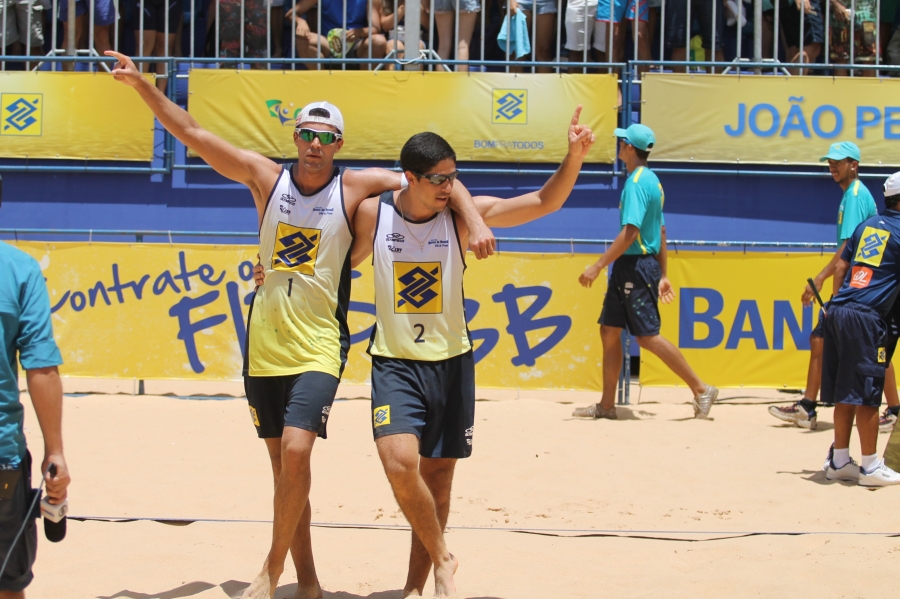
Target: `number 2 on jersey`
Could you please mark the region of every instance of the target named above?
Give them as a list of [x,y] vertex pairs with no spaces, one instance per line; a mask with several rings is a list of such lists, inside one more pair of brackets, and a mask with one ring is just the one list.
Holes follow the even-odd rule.
[[423,343],[426,341],[422,338],[424,333],[424,325],[420,324],[413,324],[413,328],[418,330],[418,334],[413,342],[418,343]]

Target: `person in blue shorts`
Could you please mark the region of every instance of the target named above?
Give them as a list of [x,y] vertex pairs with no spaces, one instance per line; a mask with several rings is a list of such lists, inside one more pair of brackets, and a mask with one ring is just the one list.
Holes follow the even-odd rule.
[[[834,442],[825,465],[825,479],[857,483],[861,486],[872,488],[900,484],[900,474],[887,467],[877,454],[878,421],[886,367],[890,362],[895,341],[887,322],[900,290],[900,175],[895,172],[885,183],[885,211],[864,221],[847,241],[834,275],[842,281],[841,288],[826,307],[821,393],[823,401],[835,403],[834,424]],[[860,441],[861,463],[850,458],[849,442],[855,418]]]
[[[70,479],[64,454],[61,426],[63,393],[57,366],[63,362],[53,336],[48,295],[42,272],[37,262],[22,251],[0,241],[0,367],[0,563],[9,557],[5,570],[0,575],[0,596],[4,599],[23,599],[25,589],[33,579],[32,567],[36,556],[37,530],[33,517],[28,513],[32,498],[31,473],[31,455],[28,450],[24,430],[24,407],[21,402],[18,381],[18,363],[25,369],[29,394],[38,419],[43,438],[44,450],[41,471],[45,473],[46,491],[51,503],[58,504],[65,500]],[[57,466],[56,475],[52,476],[47,472],[51,462]],[[26,520],[26,525],[20,538],[14,538]]]
[[[853,142],[845,141],[832,144],[827,154],[821,158],[819,162],[827,162],[832,176],[844,192],[837,215],[837,250],[829,262],[814,279],[817,291],[821,292],[827,279],[832,277],[848,240],[861,222],[877,214],[875,201],[868,189],[859,178],[860,150]],[[770,406],[769,411],[774,417],[814,431],[817,427],[817,396],[821,385],[824,317],[820,309],[818,322],[810,337],[810,357],[806,387],[802,400],[787,406]],[[886,374],[885,394],[888,406],[879,422],[880,429],[888,432],[892,429],[900,408],[893,367],[889,367]],[[814,296],[810,286],[806,285],[801,298],[805,306],[811,305]],[[841,279],[834,277],[832,295],[836,294],[842,283]]]
[[[90,0],[93,4],[94,48],[101,57],[105,51],[112,49],[111,40],[111,26],[115,23],[117,18],[116,7],[113,0]],[[86,48],[88,43],[88,36],[85,29],[90,23],[90,8],[87,3],[88,0],[76,0],[76,48]],[[63,40],[61,48],[67,48],[68,30],[66,25],[68,18],[68,3],[60,0],[58,7],[60,25],[63,29]],[[64,70],[74,70],[74,63],[63,63]]]
[[634,124],[625,129],[616,129],[615,134],[619,139],[619,156],[630,174],[623,189],[620,205],[620,232],[605,254],[579,277],[579,283],[590,288],[603,269],[612,264],[612,273],[599,322],[603,349],[603,390],[601,403],[574,410],[573,417],[617,419],[614,401],[622,360],[621,335],[624,329],[635,336],[640,347],[655,354],[686,383],[693,393],[694,417],[707,418],[711,407],[718,395],[718,389],[703,382],[692,369],[678,348],[660,335],[660,316],[657,302],[669,303],[675,295],[667,275],[667,259],[663,211],[664,193],[658,178],[647,166],[649,154],[655,143],[655,136],[649,126]]

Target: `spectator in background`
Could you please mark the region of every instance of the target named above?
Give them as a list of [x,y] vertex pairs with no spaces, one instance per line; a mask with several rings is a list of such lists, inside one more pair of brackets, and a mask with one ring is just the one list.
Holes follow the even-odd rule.
[[[39,0],[7,0],[6,5],[5,40],[5,47],[17,55],[38,55],[42,54],[44,40],[43,31],[43,6]],[[28,35],[30,18],[30,35]]]
[[887,56],[887,62],[892,65],[900,65],[900,33],[897,32],[900,31],[900,6],[898,6],[893,22],[893,26],[890,37],[888,38],[886,54]]
[[[582,62],[591,57],[590,50],[585,55],[585,48],[590,48],[597,8],[597,0],[570,0],[566,6],[565,19],[566,42],[565,47],[569,52],[569,62]],[[578,72],[577,68],[570,72]]]
[[[535,60],[543,62],[555,61],[556,56],[554,43],[556,30],[557,0],[509,0],[511,14],[521,9],[526,18],[529,35],[533,51]],[[538,67],[535,72],[542,73],[549,73],[554,71],[551,67]],[[533,60],[529,54],[519,59],[528,61]],[[512,68],[510,72],[523,72],[522,68]],[[537,3],[537,21],[533,21],[535,12],[534,7]]]
[[[724,13],[724,5],[722,0],[670,0],[666,2],[665,25],[665,47],[671,51],[671,61],[685,61],[690,59],[686,49],[688,33],[692,33],[687,28],[688,2],[691,2],[690,12],[692,21],[696,19],[699,23],[701,41],[707,60],[723,61]],[[713,40],[713,27],[715,27],[715,53],[712,52]],[[713,20],[713,2],[716,2],[715,9],[715,24]],[[685,72],[685,68],[679,68],[675,70]],[[793,0],[784,0],[788,2]]]
[[[394,0],[372,0],[374,10],[378,13],[379,17],[377,24],[381,31],[387,34],[386,56],[390,56],[392,52],[396,52],[395,57],[405,58],[405,33],[406,29],[405,18],[405,0],[400,0],[395,12],[394,7]],[[424,41],[428,39],[428,30],[429,18],[428,13],[429,5],[423,0],[420,3],[420,38],[419,45],[421,51],[427,47]],[[385,65],[385,70],[394,70],[394,64]]]
[[[789,62],[800,62],[800,17],[802,9],[804,22],[803,63],[812,63],[816,61],[821,51],[824,40],[824,11],[821,0],[784,0],[779,3],[781,30],[782,39],[784,44]],[[792,69],[792,74],[804,74],[803,70]]]
[[[381,14],[372,6],[370,11],[369,0],[346,0],[346,14],[344,10],[344,0],[324,0],[321,4],[321,33],[311,32],[309,23],[300,17],[318,4],[317,0],[303,0],[291,14],[295,16],[295,34],[297,38],[298,55],[304,47],[303,56],[310,58],[321,56],[325,58],[368,58],[370,45],[373,58],[382,58],[386,55],[387,41],[379,28]],[[311,70],[317,69],[313,63],[306,67]],[[374,65],[367,65],[371,70]]]
[[[238,58],[242,56],[247,59],[266,58],[268,22],[267,0],[213,0],[219,3],[219,22],[212,25],[219,28],[219,41],[218,56],[222,58]],[[263,63],[253,63],[251,68],[258,69],[265,68]],[[225,64],[222,68],[235,68],[234,64]],[[242,26],[244,49],[241,48],[241,30]],[[243,5],[243,24],[242,19],[242,3]],[[210,11],[214,13],[215,7]]]
[[[135,43],[138,56],[153,56],[162,57],[174,55],[175,40],[181,24],[183,15],[183,5],[182,0],[139,0],[137,8],[141,11],[138,15],[137,26],[135,33]],[[167,75],[167,62],[157,62],[155,71],[157,75]],[[161,91],[166,92],[168,78],[157,79],[157,86]],[[146,71],[150,63],[139,63],[139,67],[142,73]],[[166,7],[168,3],[168,28],[166,24]]]
[[[116,10],[113,0],[92,0],[94,9],[94,28],[93,32],[94,44],[94,50],[99,56],[103,56],[105,51],[112,49],[111,42],[111,26],[115,24],[117,17]],[[89,37],[86,24],[89,26],[90,17],[88,8],[85,0],[76,0],[76,18],[75,45],[77,49],[88,49]],[[68,45],[68,2],[59,0],[58,5],[60,26],[63,30],[63,36],[62,49],[66,49]],[[63,70],[74,70],[74,62],[63,63]]]
[[283,34],[285,18],[285,0],[269,0],[270,4],[269,24],[271,39],[271,58],[283,58]]
[[[853,50],[852,63],[874,64],[877,52],[876,41],[876,28],[877,5],[876,0],[831,0],[830,33],[830,51],[832,63],[841,64],[851,64],[851,27],[854,28]],[[850,75],[848,69],[835,69],[834,74],[838,76],[845,76]],[[874,70],[867,69],[863,74],[867,76],[875,76]],[[851,6],[855,1],[855,14],[852,14]]]
[[[481,9],[480,0],[434,0],[435,24],[438,35],[438,56],[443,59],[450,59],[452,43],[456,38],[456,45],[455,60],[469,61],[469,49],[478,15]],[[465,72],[469,70],[468,66],[460,65],[455,70]],[[459,10],[459,23],[456,22],[456,13],[457,3]],[[458,26],[458,40],[455,34],[455,26]]]
[[[619,62],[624,61],[627,32],[632,31],[636,12],[638,16],[638,60],[650,60],[651,56],[649,28],[649,0],[615,0],[611,9],[611,0],[599,0],[597,8],[594,33],[594,49],[603,56],[598,58],[602,62]],[[609,56],[610,36],[612,34],[612,57]],[[642,67],[641,71],[646,71],[648,67]]]

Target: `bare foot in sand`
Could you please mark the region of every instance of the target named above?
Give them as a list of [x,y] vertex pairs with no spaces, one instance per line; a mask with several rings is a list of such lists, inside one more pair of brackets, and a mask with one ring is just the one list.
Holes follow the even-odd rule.
[[317,581],[313,587],[301,588],[299,585],[293,599],[323,599],[323,592]]
[[435,588],[435,596],[437,599],[446,598],[455,598],[457,595],[457,591],[453,577],[457,570],[459,564],[457,559],[451,554],[449,554],[449,559],[434,566]]
[[259,575],[255,578],[241,596],[241,599],[273,599],[275,594],[278,580],[283,570],[283,566],[279,569],[274,568],[269,566],[267,561]]

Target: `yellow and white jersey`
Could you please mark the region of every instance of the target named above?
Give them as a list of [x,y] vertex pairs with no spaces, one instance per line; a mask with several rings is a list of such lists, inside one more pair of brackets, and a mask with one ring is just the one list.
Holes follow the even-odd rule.
[[256,294],[249,316],[247,350],[248,373],[252,376],[278,376],[319,370],[339,378],[349,347],[349,332],[346,320],[350,288],[349,252],[353,237],[343,201],[342,174],[336,167],[331,180],[322,188],[309,196],[301,194],[288,169],[283,170],[269,198],[260,229],[260,259],[265,271],[265,281]]
[[465,265],[460,242],[453,215],[449,207],[425,222],[412,222],[403,218],[395,206],[392,192],[386,192],[380,197],[373,252],[376,316],[376,322],[368,352],[377,356],[424,361],[440,361],[463,354],[472,348],[464,313],[463,276]]

